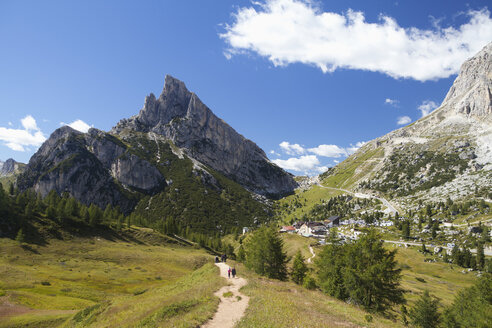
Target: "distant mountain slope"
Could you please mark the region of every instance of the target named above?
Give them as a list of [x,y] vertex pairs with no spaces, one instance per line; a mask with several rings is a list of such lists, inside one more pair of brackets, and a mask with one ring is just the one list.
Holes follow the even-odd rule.
[[4,162],[0,160],[0,182],[5,190],[8,190],[10,185],[11,184],[15,183],[17,176],[25,170],[26,164],[18,162],[12,159],[8,159]]
[[4,161],[6,162],[0,161],[0,178],[3,177],[7,177],[15,175],[20,173],[24,170],[26,165],[22,163],[17,162],[13,159],[11,158]]
[[143,108],[137,116],[123,120],[109,133],[91,128],[88,133],[81,133],[67,126],[57,129],[31,158],[25,172],[18,177],[17,184],[20,190],[33,189],[45,197],[52,189],[60,194],[66,192],[86,204],[93,203],[103,208],[109,204],[120,207],[125,214],[135,211],[151,223],[157,223],[172,219],[200,231],[229,231],[240,226],[251,226],[266,220],[272,215],[263,196],[278,197],[292,192],[297,185],[292,176],[268,160],[262,149],[240,135],[203,105],[195,94],[189,92],[182,82],[167,75],[163,94],[157,99],[152,95],[147,97]]
[[442,200],[448,197],[459,199],[486,194],[492,187],[492,42],[462,65],[460,73],[440,107],[427,116],[409,125],[367,143],[343,162],[320,176],[324,185],[353,190],[363,190],[383,193],[398,198],[404,205],[419,199],[437,199]]

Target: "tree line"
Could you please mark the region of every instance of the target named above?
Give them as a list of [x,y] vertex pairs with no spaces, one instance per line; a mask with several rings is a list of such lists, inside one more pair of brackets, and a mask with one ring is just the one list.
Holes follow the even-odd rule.
[[[136,226],[150,228],[167,235],[183,237],[197,244],[201,247],[207,248],[215,252],[227,254],[229,258],[235,258],[234,249],[231,245],[223,242],[220,233],[213,234],[207,234],[194,231],[193,227],[171,217],[164,218],[159,221],[151,220],[140,214],[133,212],[127,215],[123,214],[118,207],[113,207],[108,204],[103,210],[94,204],[88,206],[82,203],[67,193],[60,195],[53,190],[44,198],[31,190],[20,192],[11,183],[6,193],[0,183],[0,235],[5,235],[14,238],[21,243],[28,242],[33,242],[33,237],[39,229],[32,224],[42,218],[50,231],[60,230],[56,226],[66,230],[72,230],[85,227],[90,229],[99,228],[108,228],[120,232],[125,228]],[[238,227],[233,232],[238,235]]]

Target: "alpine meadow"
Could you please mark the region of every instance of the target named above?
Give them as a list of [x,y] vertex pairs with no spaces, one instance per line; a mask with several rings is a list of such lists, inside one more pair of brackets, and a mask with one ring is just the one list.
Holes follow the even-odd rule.
[[79,2],[7,0],[0,4],[0,169],[0,328],[102,327],[259,328],[372,327],[485,328],[492,327],[492,17],[488,1],[433,1],[427,3],[307,0],[213,1],[90,1]]

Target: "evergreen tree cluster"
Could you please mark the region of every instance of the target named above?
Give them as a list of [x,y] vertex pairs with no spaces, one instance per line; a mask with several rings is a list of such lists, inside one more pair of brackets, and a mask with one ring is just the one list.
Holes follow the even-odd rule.
[[[31,242],[30,238],[35,229],[31,223],[40,218],[71,230],[76,226],[81,224],[93,228],[99,226],[106,226],[120,232],[124,227],[136,226],[152,228],[164,234],[184,237],[204,247],[217,252],[227,254],[229,258],[235,258],[234,249],[231,245],[222,242],[220,233],[213,234],[196,232],[192,227],[172,218],[164,218],[159,221],[153,220],[134,212],[126,216],[118,208],[107,205],[104,210],[93,204],[88,206],[81,203],[67,193],[60,196],[53,190],[44,198],[30,190],[19,192],[12,184],[9,188],[9,193],[5,192],[0,184],[0,233],[5,234],[10,231],[10,236],[20,243]],[[232,232],[238,233],[238,228]]]
[[75,221],[93,227],[102,224],[116,228],[121,230],[122,224],[125,218],[118,208],[114,208],[108,205],[104,211],[95,205],[86,206],[78,201],[67,193],[60,196],[53,190],[44,198],[30,190],[24,192],[20,192],[11,185],[7,194],[0,185],[0,231],[7,235],[13,231],[18,231],[15,235],[17,240],[29,242],[28,238],[33,229],[31,223],[37,219],[46,219],[57,225],[70,227]]
[[404,302],[403,291],[400,287],[401,274],[400,269],[396,268],[397,263],[395,259],[396,250],[390,251],[384,248],[379,234],[374,229],[369,229],[369,231],[354,242],[345,244],[332,243],[325,246],[317,258],[316,263],[319,285],[324,292],[339,299],[359,304],[371,311],[384,311],[394,304],[400,304]]
[[492,272],[492,259],[485,259],[484,248],[484,244],[481,242],[477,242],[477,253],[475,257],[467,247],[460,247],[456,245],[453,248],[451,252],[451,258],[446,259],[461,267],[466,268],[471,268],[475,270],[483,270],[490,273]]
[[407,314],[413,326],[423,328],[434,328],[438,327],[451,328],[466,328],[470,327],[479,328],[489,328],[492,321],[492,275],[486,274],[478,279],[473,286],[463,289],[457,293],[452,304],[441,311],[439,299],[431,295],[428,290],[423,293],[408,313],[402,307],[402,320],[404,324],[408,324]]
[[245,266],[259,274],[273,279],[286,280],[288,276],[287,264],[289,259],[284,250],[284,244],[275,227],[263,226],[254,232],[244,244],[245,260]]
[[347,218],[361,219],[370,224],[384,216],[384,212],[376,211],[370,213],[365,210],[363,214],[357,213],[361,210],[364,209],[377,207],[381,202],[376,199],[369,199],[353,198],[352,196],[344,195],[333,197],[328,200],[322,200],[311,209],[308,214],[301,218],[303,220],[322,220],[335,215]]

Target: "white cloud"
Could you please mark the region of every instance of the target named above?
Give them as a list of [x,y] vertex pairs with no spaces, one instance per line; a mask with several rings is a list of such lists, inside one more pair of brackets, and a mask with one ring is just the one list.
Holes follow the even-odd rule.
[[400,116],[402,117],[398,117],[397,122],[398,125],[406,125],[412,121],[410,117],[408,116]]
[[234,20],[231,25],[226,24],[224,33],[219,36],[225,40],[229,47],[225,52],[226,58],[243,53],[254,53],[267,58],[276,66],[283,66],[294,63],[302,63],[316,66],[324,72],[331,72],[339,68],[358,69],[384,73],[394,78],[410,78],[421,81],[432,80],[448,77],[458,72],[461,64],[492,40],[492,20],[487,9],[476,11],[471,10],[466,13],[468,21],[459,27],[442,27],[435,23],[432,29],[424,30],[414,27],[402,28],[394,18],[381,14],[378,22],[366,22],[363,12],[357,12],[350,9],[345,13],[322,12],[316,1],[308,0],[264,0],[260,2],[253,2],[253,7],[241,7],[233,14]]
[[279,145],[284,152],[289,155],[297,155],[305,153],[305,149],[303,147],[298,144],[290,144],[289,142],[285,141],[284,141],[279,144]]
[[315,148],[309,148],[308,151],[315,154],[319,156],[330,157],[334,157],[336,158],[347,155],[347,151],[343,148],[340,147],[336,145],[332,145],[322,144]]
[[9,126],[13,126],[13,123],[9,121],[8,124]]
[[337,160],[333,160],[334,163],[338,164],[340,162]]
[[269,153],[272,155],[274,155],[278,157],[278,156],[282,156],[280,154],[273,150],[272,149]]
[[38,127],[34,118],[30,115],[29,115],[21,119],[21,123],[24,129],[14,129],[10,128],[0,127],[0,140],[3,141],[6,146],[15,151],[27,151],[26,147],[39,147],[46,139],[46,138]]
[[361,142],[357,142],[355,145],[351,144],[350,147],[346,148],[347,154],[350,155],[354,153],[367,142],[363,141],[359,141]]
[[90,126],[82,120],[78,119],[79,120],[76,120],[71,123],[67,124],[63,122],[60,123],[60,125],[67,125],[72,128],[78,131],[85,133],[87,133],[90,128],[94,126]]
[[418,109],[421,113],[421,116],[424,117],[428,115],[431,112],[438,107],[438,104],[433,101],[428,100],[424,100],[420,106],[419,105]]
[[[305,148],[297,144],[291,144],[285,141],[279,145],[284,152],[289,155],[302,155],[308,153],[314,154],[318,156],[325,157],[329,157],[336,158],[348,156],[352,154],[367,142],[362,141],[358,142],[354,145],[355,144],[350,144],[350,146],[346,148],[331,144],[322,144],[312,148]],[[281,155],[272,150],[270,153],[279,156]]]
[[31,115],[29,115],[22,119],[21,118],[21,123],[25,130],[30,131],[34,131],[39,130],[39,129],[35,120]]
[[398,107],[399,101],[395,99],[386,98],[385,100],[385,104],[387,104],[394,107]]
[[276,164],[280,167],[284,169],[298,172],[302,172],[306,174],[320,173],[326,170],[324,166],[320,166],[320,162],[318,158],[314,155],[307,155],[297,158],[290,158],[286,160],[278,159],[271,161]]

